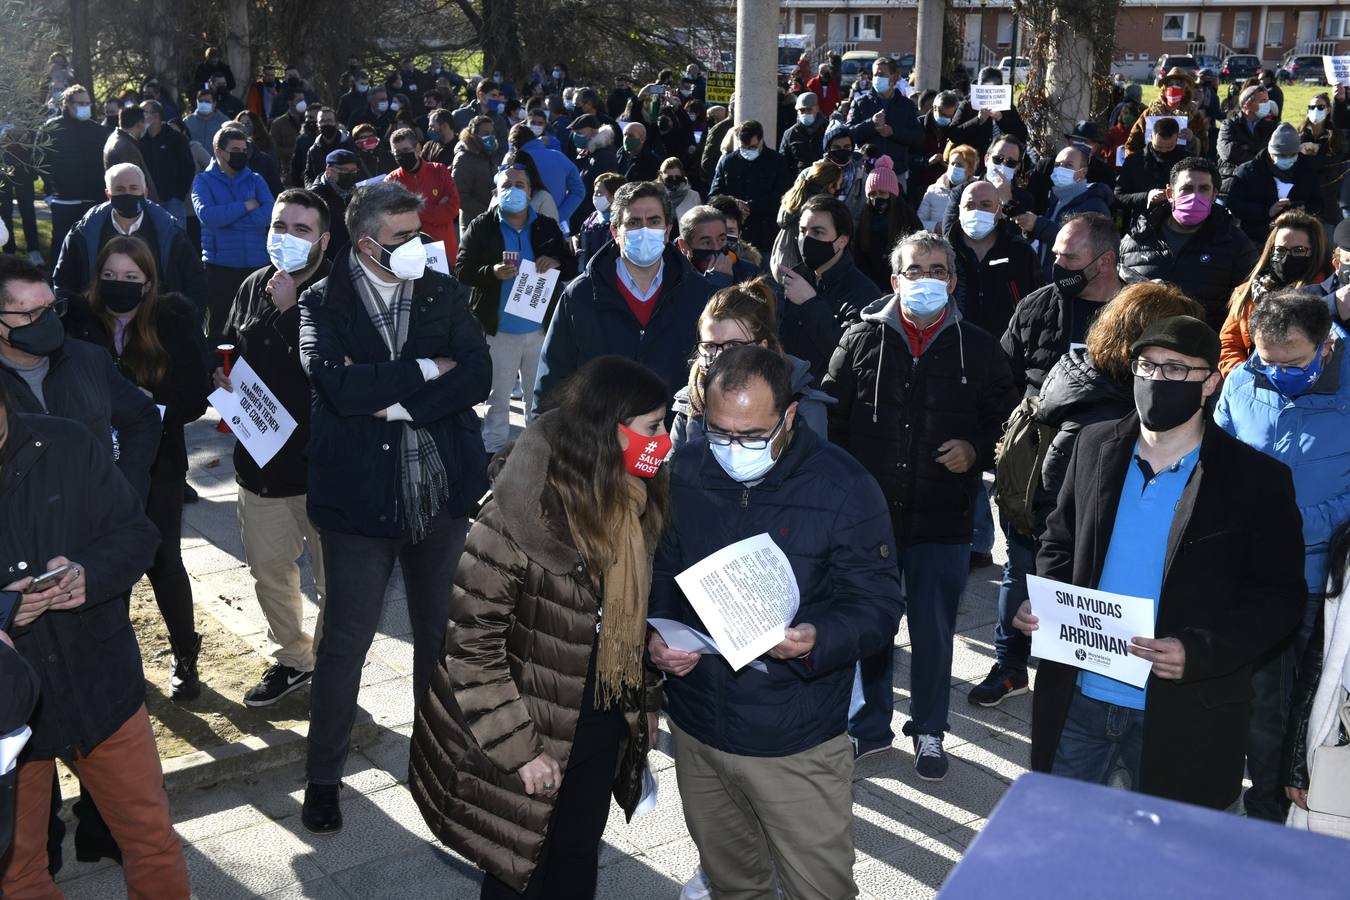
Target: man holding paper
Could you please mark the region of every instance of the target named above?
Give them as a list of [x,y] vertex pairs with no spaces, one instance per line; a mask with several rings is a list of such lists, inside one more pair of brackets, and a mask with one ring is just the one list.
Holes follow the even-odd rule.
[[[1050,515],[1037,559],[1040,576],[1060,583],[1065,594],[1084,593],[1073,586],[1122,595],[1121,606],[1138,597],[1153,601],[1155,638],[1134,636],[1127,650],[1152,666],[1143,688],[1059,662],[1041,660],[1033,700],[1032,769],[1105,784],[1119,764],[1125,766],[1134,790],[1218,809],[1231,807],[1241,791],[1252,690],[1252,663],[1296,628],[1304,607],[1303,547],[1299,514],[1289,469],[1231,437],[1207,419],[1205,403],[1218,389],[1219,336],[1198,319],[1182,316],[1156,321],[1131,347],[1137,415],[1082,430],[1055,511]],[[1037,632],[1036,606],[1028,600],[1013,621],[1023,633]],[[1076,659],[1111,647],[1076,648]],[[1062,630],[1037,640],[1064,640]]]
[[755,345],[723,351],[707,371],[706,435],[679,448],[671,462],[672,518],[656,560],[648,616],[677,621],[703,632],[764,617],[767,605],[788,609],[787,596],[756,604],[739,595],[712,602],[720,615],[701,618],[676,578],[712,555],[748,538],[771,539],[774,547],[760,557],[763,570],[783,572],[768,559],[784,553],[801,600],[777,644],[746,666],[734,670],[728,658],[673,650],[654,632],[647,645],[654,665],[671,675],[665,685],[678,782],[686,819],[715,897],[773,897],[775,873],[788,897],[845,900],[858,894],[852,875],[852,747],[847,734],[849,700],[856,661],[890,646],[902,609],[894,541],[885,499],[863,466],[802,425],[790,389],[791,366],[780,354]]
[[[454,267],[458,278],[472,289],[471,306],[486,335],[492,358],[493,376],[483,428],[484,445],[489,454],[496,454],[509,440],[510,398],[517,381],[524,386],[523,408],[526,419],[531,419],[534,395],[530,389],[535,382],[544,336],[563,284],[575,274],[574,260],[557,220],[537,213],[530,204],[532,187],[525,164],[516,161],[514,150],[495,177],[497,203],[468,224]],[[541,303],[523,306],[511,303],[525,263],[532,264],[538,276],[554,273]]]

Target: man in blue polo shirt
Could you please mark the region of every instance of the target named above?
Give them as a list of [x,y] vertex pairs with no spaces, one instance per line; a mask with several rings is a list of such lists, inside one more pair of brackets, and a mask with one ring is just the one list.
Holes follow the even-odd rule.
[[[1039,575],[1056,581],[1154,600],[1156,638],[1134,637],[1130,651],[1153,665],[1143,690],[1046,659],[1040,662],[1033,699],[1032,769],[1105,784],[1118,766],[1126,769],[1133,790],[1220,809],[1234,806],[1241,789],[1252,695],[1252,663],[1294,630],[1301,618],[1305,589],[1300,518],[1289,467],[1241,443],[1207,419],[1205,403],[1219,388],[1219,337],[1205,323],[1185,315],[1154,322],[1130,348],[1136,414],[1082,430],[1055,510],[1049,517],[1037,560]],[[1013,622],[1025,634],[1036,630],[1037,617],[1025,601]]]

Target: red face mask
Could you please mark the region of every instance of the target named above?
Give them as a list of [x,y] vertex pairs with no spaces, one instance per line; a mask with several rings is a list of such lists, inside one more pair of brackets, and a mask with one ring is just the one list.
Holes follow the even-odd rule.
[[379,144],[379,138],[366,138],[357,141],[356,144],[359,149],[366,152],[374,150]]
[[1170,106],[1177,106],[1181,104],[1184,98],[1184,88],[1178,87],[1167,87],[1164,91],[1164,95],[1167,102]]
[[655,477],[671,449],[672,443],[669,433],[653,436],[643,436],[620,423],[618,426],[628,439],[628,447],[623,452],[625,468],[629,474],[642,478],[650,478]]

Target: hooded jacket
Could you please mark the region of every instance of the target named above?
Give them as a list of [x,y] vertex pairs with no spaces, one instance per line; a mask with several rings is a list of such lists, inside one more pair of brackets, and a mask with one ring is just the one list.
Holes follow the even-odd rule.
[[1135,223],[1120,243],[1118,271],[1122,280],[1129,284],[1158,279],[1173,283],[1187,295],[1204,305],[1208,323],[1217,330],[1222,327],[1232,291],[1247,279],[1257,260],[1257,250],[1228,210],[1216,204],[1203,224],[1189,238],[1178,253],[1173,252],[1164,231],[1173,210],[1168,201],[1160,201]]
[[767,533],[788,558],[802,599],[792,624],[811,623],[818,632],[809,657],[784,661],[761,656],[762,669],[750,665],[734,672],[721,656],[705,655],[686,676],[665,680],[669,720],[696,740],[721,751],[742,756],[776,758],[803,752],[845,733],[856,662],[891,645],[903,606],[891,527],[877,484],[855,460],[808,428],[794,427],[790,442],[760,482],[750,485],[731,480],[703,440],[686,442],[669,460],[673,516],[655,560],[649,614],[705,629],[674,577],[697,561],[742,539]]
[[[233,176],[226,175],[217,160],[213,160],[206,170],[195,177],[191,196],[194,211],[201,224],[202,259],[206,264],[232,268],[256,269],[269,263],[266,241],[274,199],[264,180],[246,166]],[[250,199],[258,204],[250,212],[245,205]]]
[[[812,386],[814,379],[810,365],[804,360],[788,354],[787,359],[792,365],[791,389],[794,402],[798,403],[798,418],[819,436],[826,436],[828,428],[826,408],[836,402],[830,395]],[[703,415],[691,416],[690,390],[687,384],[674,394],[672,409],[675,417],[670,429],[673,447],[677,449],[685,443],[704,439]]]
[[[508,451],[489,500],[471,528],[454,580],[445,650],[431,678],[429,695],[419,704],[411,744],[409,790],[435,836],[478,867],[522,891],[535,869],[548,829],[570,824],[551,821],[556,797],[526,795],[517,770],[545,751],[566,770],[583,705],[593,688],[594,660],[602,600],[574,542],[560,496],[546,478],[552,455],[550,417],[545,413]],[[648,751],[645,713],[659,710],[662,700],[660,675],[648,669],[644,693],[627,692],[620,704],[629,732],[611,788],[615,800],[630,818],[641,794],[643,767]]]
[[461,231],[465,230],[472,221],[488,209],[492,199],[494,187],[493,179],[495,171],[492,155],[485,149],[477,136],[471,136],[469,140],[457,145],[451,170],[460,196],[460,223]]
[[[963,320],[954,298],[949,300],[942,326],[916,360],[902,327],[899,295],[887,295],[864,308],[861,322],[846,330],[832,358],[822,387],[839,402],[829,409],[829,439],[851,453],[877,479],[888,502],[897,540],[901,547],[919,543],[969,543],[981,471],[992,468],[995,445],[1017,400],[1008,364],[994,337]],[[977,461],[964,473],[956,474],[936,462],[938,446],[955,439],[971,443]]]
[[1279,198],[1277,180],[1289,185],[1288,198],[1293,206],[1301,208],[1311,216],[1320,217],[1323,205],[1319,166],[1314,158],[1300,154],[1291,170],[1282,172],[1275,168],[1268,150],[1262,149],[1254,159],[1239,166],[1224,186],[1224,200],[1239,221],[1243,230],[1254,244],[1263,244],[1270,230],[1271,220],[1270,209]]
[[1027,239],[1039,240],[1043,278],[1047,281],[1051,280],[1054,257],[1052,249],[1059,230],[1065,220],[1072,215],[1090,212],[1100,213],[1109,217],[1115,199],[1111,187],[1103,183],[1087,182],[1085,189],[1069,200],[1063,202],[1051,192],[1046,213],[1036,217],[1034,226]]

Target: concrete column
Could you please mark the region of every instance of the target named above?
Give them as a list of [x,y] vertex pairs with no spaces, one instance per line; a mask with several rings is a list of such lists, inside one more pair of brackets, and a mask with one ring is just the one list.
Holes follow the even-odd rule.
[[777,75],[779,0],[737,0],[737,25],[735,67],[734,121],[738,124],[747,120],[757,120],[763,126],[765,146],[777,148]]
[[917,92],[929,89],[940,90],[945,8],[944,0],[918,0],[915,70]]
[[1262,68],[1265,65],[1264,60],[1268,22],[1268,17],[1269,7],[1263,5],[1260,10],[1259,23],[1259,29],[1254,37],[1254,49],[1253,51],[1261,62]]

